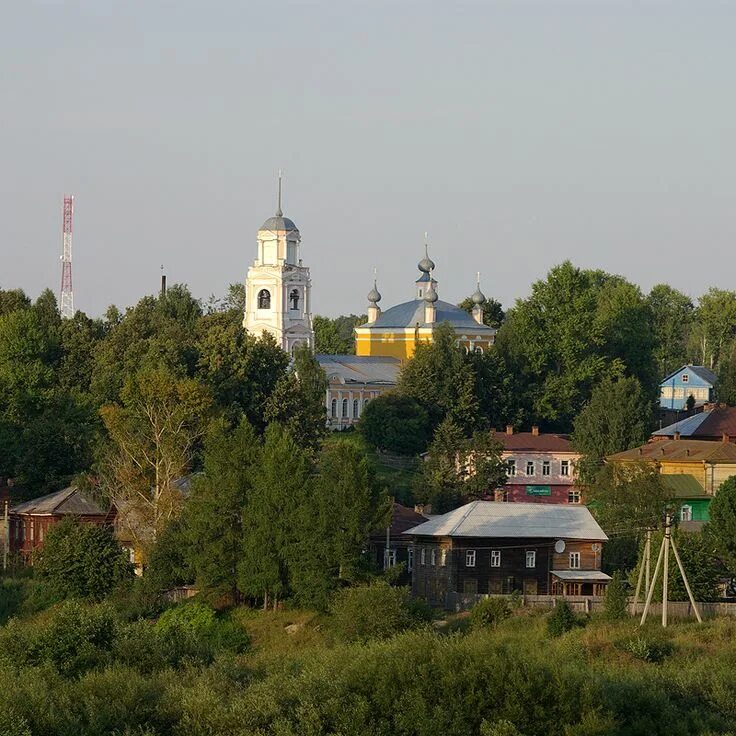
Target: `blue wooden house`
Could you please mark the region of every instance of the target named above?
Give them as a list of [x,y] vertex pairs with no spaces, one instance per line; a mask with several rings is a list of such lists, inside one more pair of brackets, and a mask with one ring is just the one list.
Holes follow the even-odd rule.
[[689,397],[692,396],[696,405],[714,401],[714,394],[717,377],[714,372],[702,366],[685,365],[665,378],[660,384],[660,405],[663,409],[680,410],[684,409]]

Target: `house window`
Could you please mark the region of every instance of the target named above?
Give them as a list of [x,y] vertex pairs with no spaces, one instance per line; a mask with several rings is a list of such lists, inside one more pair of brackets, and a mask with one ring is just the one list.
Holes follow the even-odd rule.
[[506,464],[507,466],[507,475],[511,477],[516,476],[517,472],[517,467],[515,459],[509,459]]
[[526,568],[532,568],[536,567],[536,551],[532,550],[528,550],[526,553]]
[[41,523],[39,526],[39,533],[38,538],[39,536],[39,541],[42,542],[44,538],[44,527]]
[[581,559],[580,552],[569,552],[569,569],[580,569]]
[[365,409],[369,403],[371,399],[367,398],[363,401],[363,408]]
[[343,399],[342,404],[342,417],[344,418],[348,418],[348,399]]
[[466,567],[475,567],[476,561],[476,550],[466,550]]
[[384,569],[392,567],[396,565],[396,556],[397,554],[395,549],[391,550],[386,550],[384,556],[385,563],[384,564]]
[[491,550],[491,567],[495,567],[497,568],[501,566],[501,550]]
[[681,507],[680,512],[680,521],[692,521],[692,507],[686,504]]
[[357,419],[359,416],[359,400],[354,398],[353,403],[353,418]]
[[550,461],[546,460],[542,462],[542,475],[545,476],[549,476],[550,474]]
[[689,381],[689,375],[687,374],[683,374],[682,377],[682,383],[688,383]]
[[258,305],[258,309],[270,309],[271,305],[271,296],[270,292],[266,289],[262,289],[258,294],[258,299],[257,297]]
[[414,555],[414,548],[410,547],[407,552],[407,571],[411,573],[413,569]]
[[436,550],[434,547],[430,552],[430,565],[435,566],[436,564]]
[[534,461],[530,460],[529,459],[526,463],[526,475],[529,476],[533,476],[535,473],[535,466]]
[[447,549],[443,547],[440,551],[440,565],[442,566],[446,566],[447,554]]
[[422,547],[420,551],[420,564],[422,565],[426,565],[426,548]]
[[331,416],[334,418],[338,417],[337,416],[337,399],[333,398],[331,402]]
[[30,524],[30,540],[33,542],[35,538],[35,522],[32,521]]
[[289,298],[290,310],[299,310],[299,292],[297,289],[293,289],[290,293]]
[[570,461],[568,460],[562,460],[561,463],[561,476],[569,476],[570,474]]
[[581,492],[578,490],[572,489],[568,491],[568,503],[573,504],[581,504]]

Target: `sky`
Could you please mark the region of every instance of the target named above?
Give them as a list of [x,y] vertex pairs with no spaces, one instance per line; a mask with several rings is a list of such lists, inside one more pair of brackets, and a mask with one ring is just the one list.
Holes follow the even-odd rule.
[[384,307],[412,298],[426,231],[441,298],[455,303],[474,291],[477,270],[485,293],[509,307],[561,260],[621,274],[646,289],[667,282],[695,298],[710,287],[736,288],[736,98],[734,91],[736,2],[556,1],[329,0],[324,2],[107,0],[5,1],[0,8],[0,288],[21,287],[34,297],[45,287],[59,290],[62,195],[75,194],[74,271],[75,307],[98,316],[112,303],[122,308],[157,290],[163,263],[170,283],[185,282],[197,297],[222,296],[230,283],[242,280],[255,256],[256,230],[275,210],[277,171],[284,170],[284,211],[301,229],[303,262],[311,268],[314,312],[330,316],[364,312],[375,267]]

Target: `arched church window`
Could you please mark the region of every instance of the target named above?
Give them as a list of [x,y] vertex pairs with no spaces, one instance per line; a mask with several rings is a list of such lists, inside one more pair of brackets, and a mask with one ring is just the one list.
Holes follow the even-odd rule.
[[290,310],[299,310],[299,299],[300,297],[298,289],[293,289],[290,293],[289,298]]
[[348,418],[348,399],[343,399],[342,404],[342,417],[344,418]]
[[477,345],[476,347],[475,345],[474,352],[477,354],[481,354],[483,353],[483,349],[481,346]]
[[354,398],[353,403],[353,418],[357,419],[359,416],[359,400]]
[[338,417],[337,416],[337,399],[333,398],[331,402],[331,416],[334,418]]
[[258,309],[270,309],[271,305],[271,296],[270,292],[266,289],[262,289],[258,294]]

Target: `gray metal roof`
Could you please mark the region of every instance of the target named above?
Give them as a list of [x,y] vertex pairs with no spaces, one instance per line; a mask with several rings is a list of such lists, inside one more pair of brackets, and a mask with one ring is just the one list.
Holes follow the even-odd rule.
[[490,501],[474,501],[448,513],[433,518],[429,521],[411,529],[405,533],[420,536],[512,538],[535,537],[555,539],[580,539],[605,542],[608,538],[585,506],[554,504],[526,503],[509,503]]
[[39,515],[74,515],[78,516],[89,515],[106,515],[107,511],[103,510],[98,504],[86,497],[75,487],[69,487],[59,491],[22,503],[12,509],[13,513]]
[[584,582],[606,582],[612,580],[611,576],[597,570],[560,570],[558,571],[552,570],[551,574],[561,580]]
[[660,385],[666,384],[668,382],[675,376],[688,370],[690,371],[712,386],[715,386],[718,380],[717,375],[712,371],[704,366],[684,365],[679,369],[671,373],[662,381]]
[[[418,323],[420,327],[426,326],[424,319],[425,302],[421,299],[415,299],[392,307],[383,312],[374,323],[370,323],[361,326],[387,328],[400,328],[415,327]],[[471,315],[458,307],[442,300],[438,300],[435,304],[436,312],[436,323],[448,322],[453,328],[474,331],[482,335],[494,334],[496,329],[477,323]]]
[[693,435],[700,426],[709,416],[710,412],[704,411],[686,418],[652,433],[653,436],[672,436],[675,432],[679,432],[684,438]]
[[396,385],[402,362],[397,358],[381,356],[327,355],[322,354],[314,356],[328,377],[337,376],[347,384],[364,384],[373,383],[389,385]]
[[298,229],[294,222],[290,219],[279,215],[268,218],[264,223],[259,230],[280,231],[298,231]]

